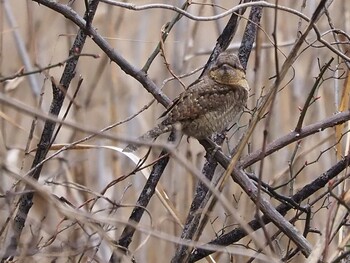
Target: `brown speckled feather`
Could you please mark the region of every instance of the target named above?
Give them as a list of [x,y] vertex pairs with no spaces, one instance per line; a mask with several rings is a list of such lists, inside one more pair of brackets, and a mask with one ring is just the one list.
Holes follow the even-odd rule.
[[[183,92],[180,96],[167,111],[163,113],[161,117],[166,117],[161,123],[165,125],[172,124],[183,121],[191,121],[211,111],[223,111],[238,101],[247,101],[248,92],[240,86],[234,85],[230,86],[214,83],[209,86],[207,85],[200,85],[200,87],[189,92]],[[242,110],[246,103],[240,103]],[[202,80],[202,84],[204,84],[204,80]]]
[[[160,124],[140,137],[138,141],[148,141],[157,138],[160,134],[173,130],[176,124],[180,124],[183,132],[187,135],[198,139],[202,139],[216,132],[220,132],[242,112],[247,101],[249,88],[245,77],[245,73],[241,65],[237,56],[225,52],[220,54],[215,63],[203,77],[195,82],[174,100],[172,105],[162,115],[163,119]],[[137,149],[137,146],[130,144],[123,150],[128,151],[133,151]]]

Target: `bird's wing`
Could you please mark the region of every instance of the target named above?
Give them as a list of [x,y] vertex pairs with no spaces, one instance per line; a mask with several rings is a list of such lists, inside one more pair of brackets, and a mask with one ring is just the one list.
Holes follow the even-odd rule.
[[231,86],[223,85],[219,84],[209,83],[211,85],[205,85],[205,82],[202,82],[198,85],[192,86],[187,90],[180,95],[176,100],[175,98],[173,105],[162,115],[166,119],[161,123],[166,124],[171,124],[177,122],[186,121],[190,121],[196,119],[200,116],[214,110],[217,111],[226,107],[231,104],[235,102],[235,93],[239,92],[243,89],[241,86],[229,85]]
[[187,87],[187,89],[172,101],[172,103],[168,109],[161,114],[159,118],[162,118],[166,116],[179,102],[182,98],[182,97],[186,96],[187,93],[188,95],[189,90],[191,90],[194,85],[196,87],[198,83],[205,81],[202,79],[198,79],[195,81]]

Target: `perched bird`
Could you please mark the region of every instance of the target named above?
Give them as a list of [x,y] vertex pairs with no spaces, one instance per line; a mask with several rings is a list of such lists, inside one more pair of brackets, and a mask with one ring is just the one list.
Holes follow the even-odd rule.
[[[218,57],[206,74],[192,84],[174,100],[171,106],[160,116],[165,118],[156,126],[137,139],[141,142],[154,140],[161,134],[174,130],[176,124],[180,124],[183,133],[197,139],[203,139],[211,135],[216,132],[220,132],[242,112],[247,102],[249,87],[246,78],[245,72],[237,56],[223,51]],[[139,147],[133,144],[130,144],[122,151],[127,152],[132,152]]]

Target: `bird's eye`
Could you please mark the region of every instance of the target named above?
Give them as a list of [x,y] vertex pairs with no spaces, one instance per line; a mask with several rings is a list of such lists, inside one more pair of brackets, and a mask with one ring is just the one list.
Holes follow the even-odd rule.
[[226,69],[233,69],[237,68],[236,65],[226,64],[228,63],[224,63],[218,66],[221,68]]
[[224,63],[225,64],[223,64],[218,67],[222,70],[227,71],[231,71],[237,68],[232,66],[232,65]]

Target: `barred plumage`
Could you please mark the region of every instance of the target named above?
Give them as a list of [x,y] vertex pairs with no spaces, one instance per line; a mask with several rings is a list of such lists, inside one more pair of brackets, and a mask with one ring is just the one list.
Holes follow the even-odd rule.
[[[223,51],[218,57],[215,63],[203,77],[192,84],[174,100],[172,105],[161,115],[165,118],[159,125],[138,138],[139,141],[149,141],[155,139],[161,134],[171,131],[177,123],[181,124],[181,127],[184,134],[199,139],[205,138],[216,132],[220,132],[242,112],[247,102],[249,85],[246,80],[245,73],[237,56]],[[135,151],[138,147],[130,143],[123,151],[130,152]]]

